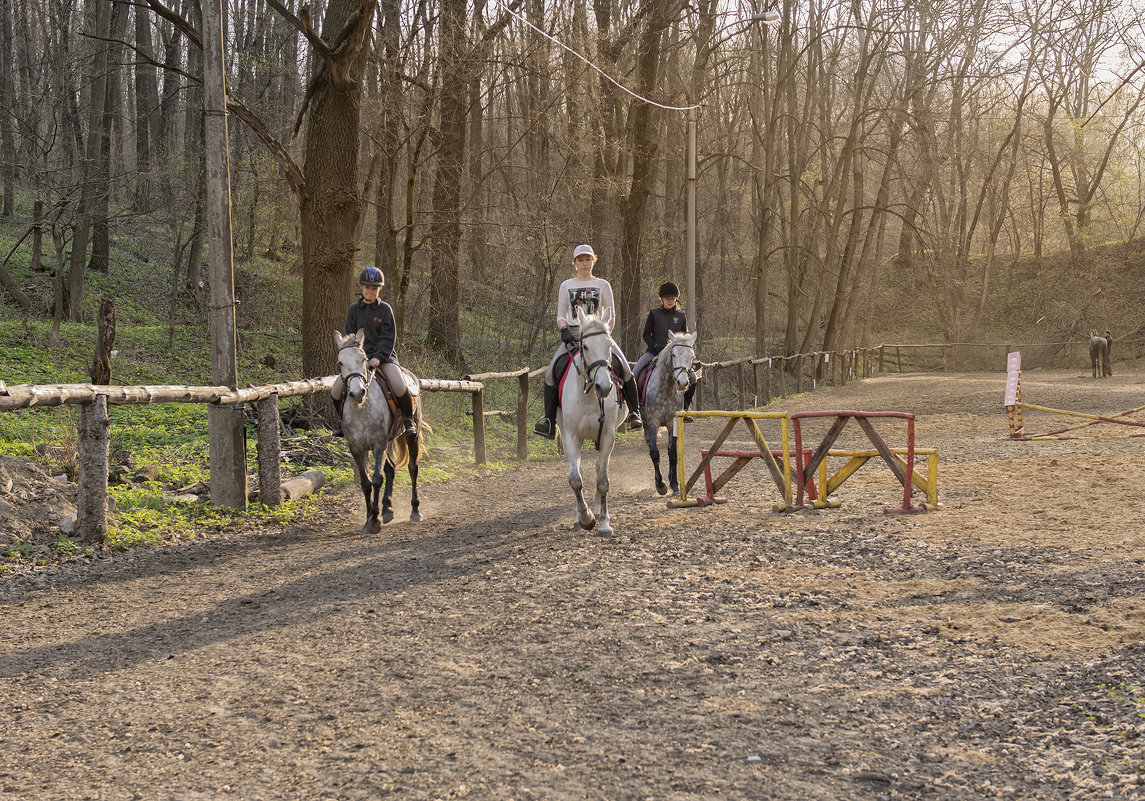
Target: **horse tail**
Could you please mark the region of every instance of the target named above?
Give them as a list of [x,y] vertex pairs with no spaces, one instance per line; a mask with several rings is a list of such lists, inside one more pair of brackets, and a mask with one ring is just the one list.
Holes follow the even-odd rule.
[[[410,458],[409,448],[404,436],[391,438],[387,446],[386,455],[387,461],[396,469],[400,469],[409,464]],[[417,460],[419,464],[427,451],[426,442],[428,436],[432,434],[433,430],[426,421],[422,418],[420,404],[416,404],[414,416],[417,423]]]

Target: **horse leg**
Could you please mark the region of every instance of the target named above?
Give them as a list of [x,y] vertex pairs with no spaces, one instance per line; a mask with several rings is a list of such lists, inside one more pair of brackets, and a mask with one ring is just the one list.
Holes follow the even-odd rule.
[[381,464],[384,458],[384,447],[375,450],[374,463],[374,469],[370,486],[371,495],[368,509],[369,513],[367,524],[369,533],[376,533],[380,531],[381,525],[378,518],[380,489],[382,482],[382,475]]
[[409,449],[409,453],[408,472],[410,477],[411,487],[411,509],[410,520],[416,522],[421,521],[422,517],[419,510],[418,483],[418,461],[419,455],[417,437],[408,437]]
[[392,509],[392,496],[393,484],[395,476],[395,469],[391,462],[387,459],[384,464],[384,493],[382,497],[382,521],[385,523],[391,522],[394,516]]
[[580,454],[581,446],[579,440],[568,442],[562,433],[562,440],[569,459],[569,483],[575,495],[577,520],[574,524],[574,529],[577,525],[586,530],[591,530],[596,524],[596,519],[583,497],[583,484],[580,469]]
[[658,426],[647,417],[645,419],[645,436],[648,447],[649,454],[654,470],[654,474],[656,490],[658,494],[663,495],[667,493],[667,487],[664,482],[660,467],[660,455],[657,444]]
[[376,515],[377,515],[376,507],[371,505],[373,490],[371,479],[367,471],[365,454],[354,454],[355,467],[357,471],[366,509],[366,520],[361,530],[366,533],[376,530],[373,526],[377,525]]
[[680,490],[678,474],[677,438],[674,432],[674,419],[672,425],[669,429],[668,444],[668,457],[669,483],[673,494],[679,494]]
[[596,476],[598,504],[597,508],[599,519],[599,536],[604,537],[611,536],[613,532],[610,521],[607,504],[607,498],[609,487],[608,469],[615,440],[615,430],[602,437],[608,441],[601,443],[601,449],[597,457],[597,467]]

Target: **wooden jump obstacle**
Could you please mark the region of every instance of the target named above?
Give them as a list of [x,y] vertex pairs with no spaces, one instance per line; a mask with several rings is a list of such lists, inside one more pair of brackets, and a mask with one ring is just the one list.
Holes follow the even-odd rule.
[[[900,412],[870,412],[846,410],[842,411],[816,411],[795,413],[790,416],[795,441],[793,450],[798,460],[796,507],[803,507],[805,493],[812,508],[837,508],[841,502],[830,498],[831,494],[872,457],[881,457],[903,488],[902,506],[885,508],[886,513],[913,513],[937,510],[937,449],[916,449],[914,438],[914,415]],[[907,443],[905,448],[890,449],[876,430],[873,421],[880,419],[903,420],[907,426]],[[832,446],[852,418],[874,446],[874,450],[834,450]],[[809,451],[803,447],[803,421],[818,418],[835,418],[833,423],[817,447]],[[826,463],[828,457],[844,457],[849,461],[833,474],[828,475]],[[914,469],[917,455],[926,455],[928,459],[927,475],[923,476]],[[915,487],[926,495],[926,503],[912,506],[911,500]],[[822,497],[817,496],[811,482],[818,470]],[[812,452],[810,459],[805,459],[803,454]]]
[[[1021,366],[1021,353],[1016,351],[1008,354],[1007,365],[1007,380],[1004,403],[1007,414],[1011,439],[1022,441],[1081,439],[1069,434],[1102,423],[1108,423],[1145,428],[1145,421],[1124,419],[1145,410],[1145,405],[1109,416],[1095,415],[1022,403],[1020,382]],[[1037,434],[1025,434],[1022,415],[1024,409],[1078,418],[1088,421]],[[1144,432],[1129,434],[1129,437],[1145,437]]]
[[[714,495],[722,487],[753,458],[762,458],[784,501],[774,506],[775,511],[794,511],[792,462],[790,456],[790,419],[787,413],[739,411],[692,411],[676,413],[677,465],[681,493],[679,498],[668,501],[669,507],[694,507],[722,501]],[[684,452],[684,418],[687,413],[696,418],[725,418],[727,422],[711,447],[703,451],[701,461],[689,478],[685,479]],[[753,451],[724,451],[720,449],[739,421],[747,428],[758,449]],[[781,447],[775,450],[768,444],[758,425],[758,420],[778,420],[780,425]],[[710,477],[710,463],[714,457],[734,454],[734,462],[713,481]],[[689,498],[688,493],[704,473],[708,476],[706,483],[707,495],[702,498]]]
[[[796,413],[723,411],[692,412],[691,416],[698,418],[724,418],[727,422],[710,447],[701,450],[701,462],[685,480],[683,412],[677,414],[676,421],[680,497],[669,501],[669,507],[692,507],[727,502],[717,492],[754,458],[762,459],[782,498],[774,507],[774,511],[787,512],[808,508],[837,508],[842,502],[829,496],[871,458],[881,457],[904,488],[903,505],[886,509],[887,513],[912,513],[937,510],[937,449],[916,448],[914,442],[914,415],[897,412],[829,411]],[[901,448],[889,448],[874,427],[872,420],[879,418],[904,420],[907,424],[907,445]],[[833,445],[850,419],[855,419],[875,448],[869,450],[833,449]],[[836,420],[816,449],[803,446],[802,422],[809,418],[832,417]],[[757,446],[752,450],[724,449],[723,444],[741,419]],[[780,425],[780,448],[771,447],[757,424],[761,420],[778,420]],[[717,456],[734,460],[716,478],[712,477],[711,463]],[[848,459],[835,473],[828,474],[828,457]],[[688,495],[702,475],[705,482],[705,494],[694,498]],[[922,505],[911,505],[911,496],[916,489],[924,494],[926,499]],[[926,476],[915,470],[916,458],[927,457]]]

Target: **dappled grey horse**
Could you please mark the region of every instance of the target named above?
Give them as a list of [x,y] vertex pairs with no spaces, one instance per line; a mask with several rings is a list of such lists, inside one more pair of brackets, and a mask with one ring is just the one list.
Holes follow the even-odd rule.
[[[576,314],[580,335],[579,350],[574,354],[569,372],[560,389],[560,405],[557,416],[562,446],[569,459],[569,483],[575,495],[577,524],[585,530],[591,529],[599,522],[599,534],[606,537],[612,533],[607,504],[609,464],[616,438],[616,429],[625,415],[619,391],[613,380],[611,339],[607,324],[611,313],[606,307],[599,316],[584,313],[578,306]],[[580,463],[582,444],[585,440],[597,442],[596,491],[595,510],[590,510],[584,497]]]
[[1093,378],[1112,376],[1112,371],[1109,362],[1109,341],[1103,336],[1098,335],[1097,330],[1092,330],[1090,336],[1089,349]]
[[[363,493],[367,511],[367,518],[362,530],[371,533],[380,532],[379,513],[379,492],[384,479],[385,488],[381,498],[381,522],[389,523],[393,518],[392,491],[396,469],[407,465],[411,483],[411,521],[420,521],[417,476],[426,425],[422,422],[420,398],[416,396],[417,378],[403,368],[408,383],[412,383],[412,402],[417,435],[404,436],[393,412],[378,379],[368,365],[368,359],[363,349],[364,334],[361,330],[356,335],[344,336],[335,330],[334,335],[340,374],[346,394],[343,416],[343,432],[354,462]],[[373,473],[367,470],[367,457],[372,451],[374,458]]]
[[674,494],[679,492],[677,461],[675,414],[684,409],[684,395],[691,382],[690,372],[695,358],[694,345],[698,334],[671,332],[666,344],[648,369],[648,379],[644,382],[643,405],[644,432],[655,474],[656,491],[663,496],[668,490],[662,475],[660,465],[660,454],[657,444],[659,428],[664,425],[668,431],[668,480]]

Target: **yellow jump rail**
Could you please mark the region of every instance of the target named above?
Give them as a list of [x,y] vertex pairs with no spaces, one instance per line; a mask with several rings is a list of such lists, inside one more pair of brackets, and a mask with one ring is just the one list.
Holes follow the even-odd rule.
[[[815,509],[838,508],[842,502],[829,496],[870,459],[882,456],[877,450],[840,450],[832,449],[827,452],[827,457],[848,458],[847,462],[834,473],[829,476],[826,458],[820,461],[818,466],[819,482],[819,497],[810,497],[810,505]],[[928,511],[938,510],[937,492],[938,452],[936,448],[916,448],[912,449],[915,457],[927,456],[927,473],[925,477],[916,470],[911,470],[911,484],[925,494],[926,500],[922,506]],[[907,461],[901,457],[909,452],[907,448],[891,448],[890,451],[904,472],[908,469]]]

